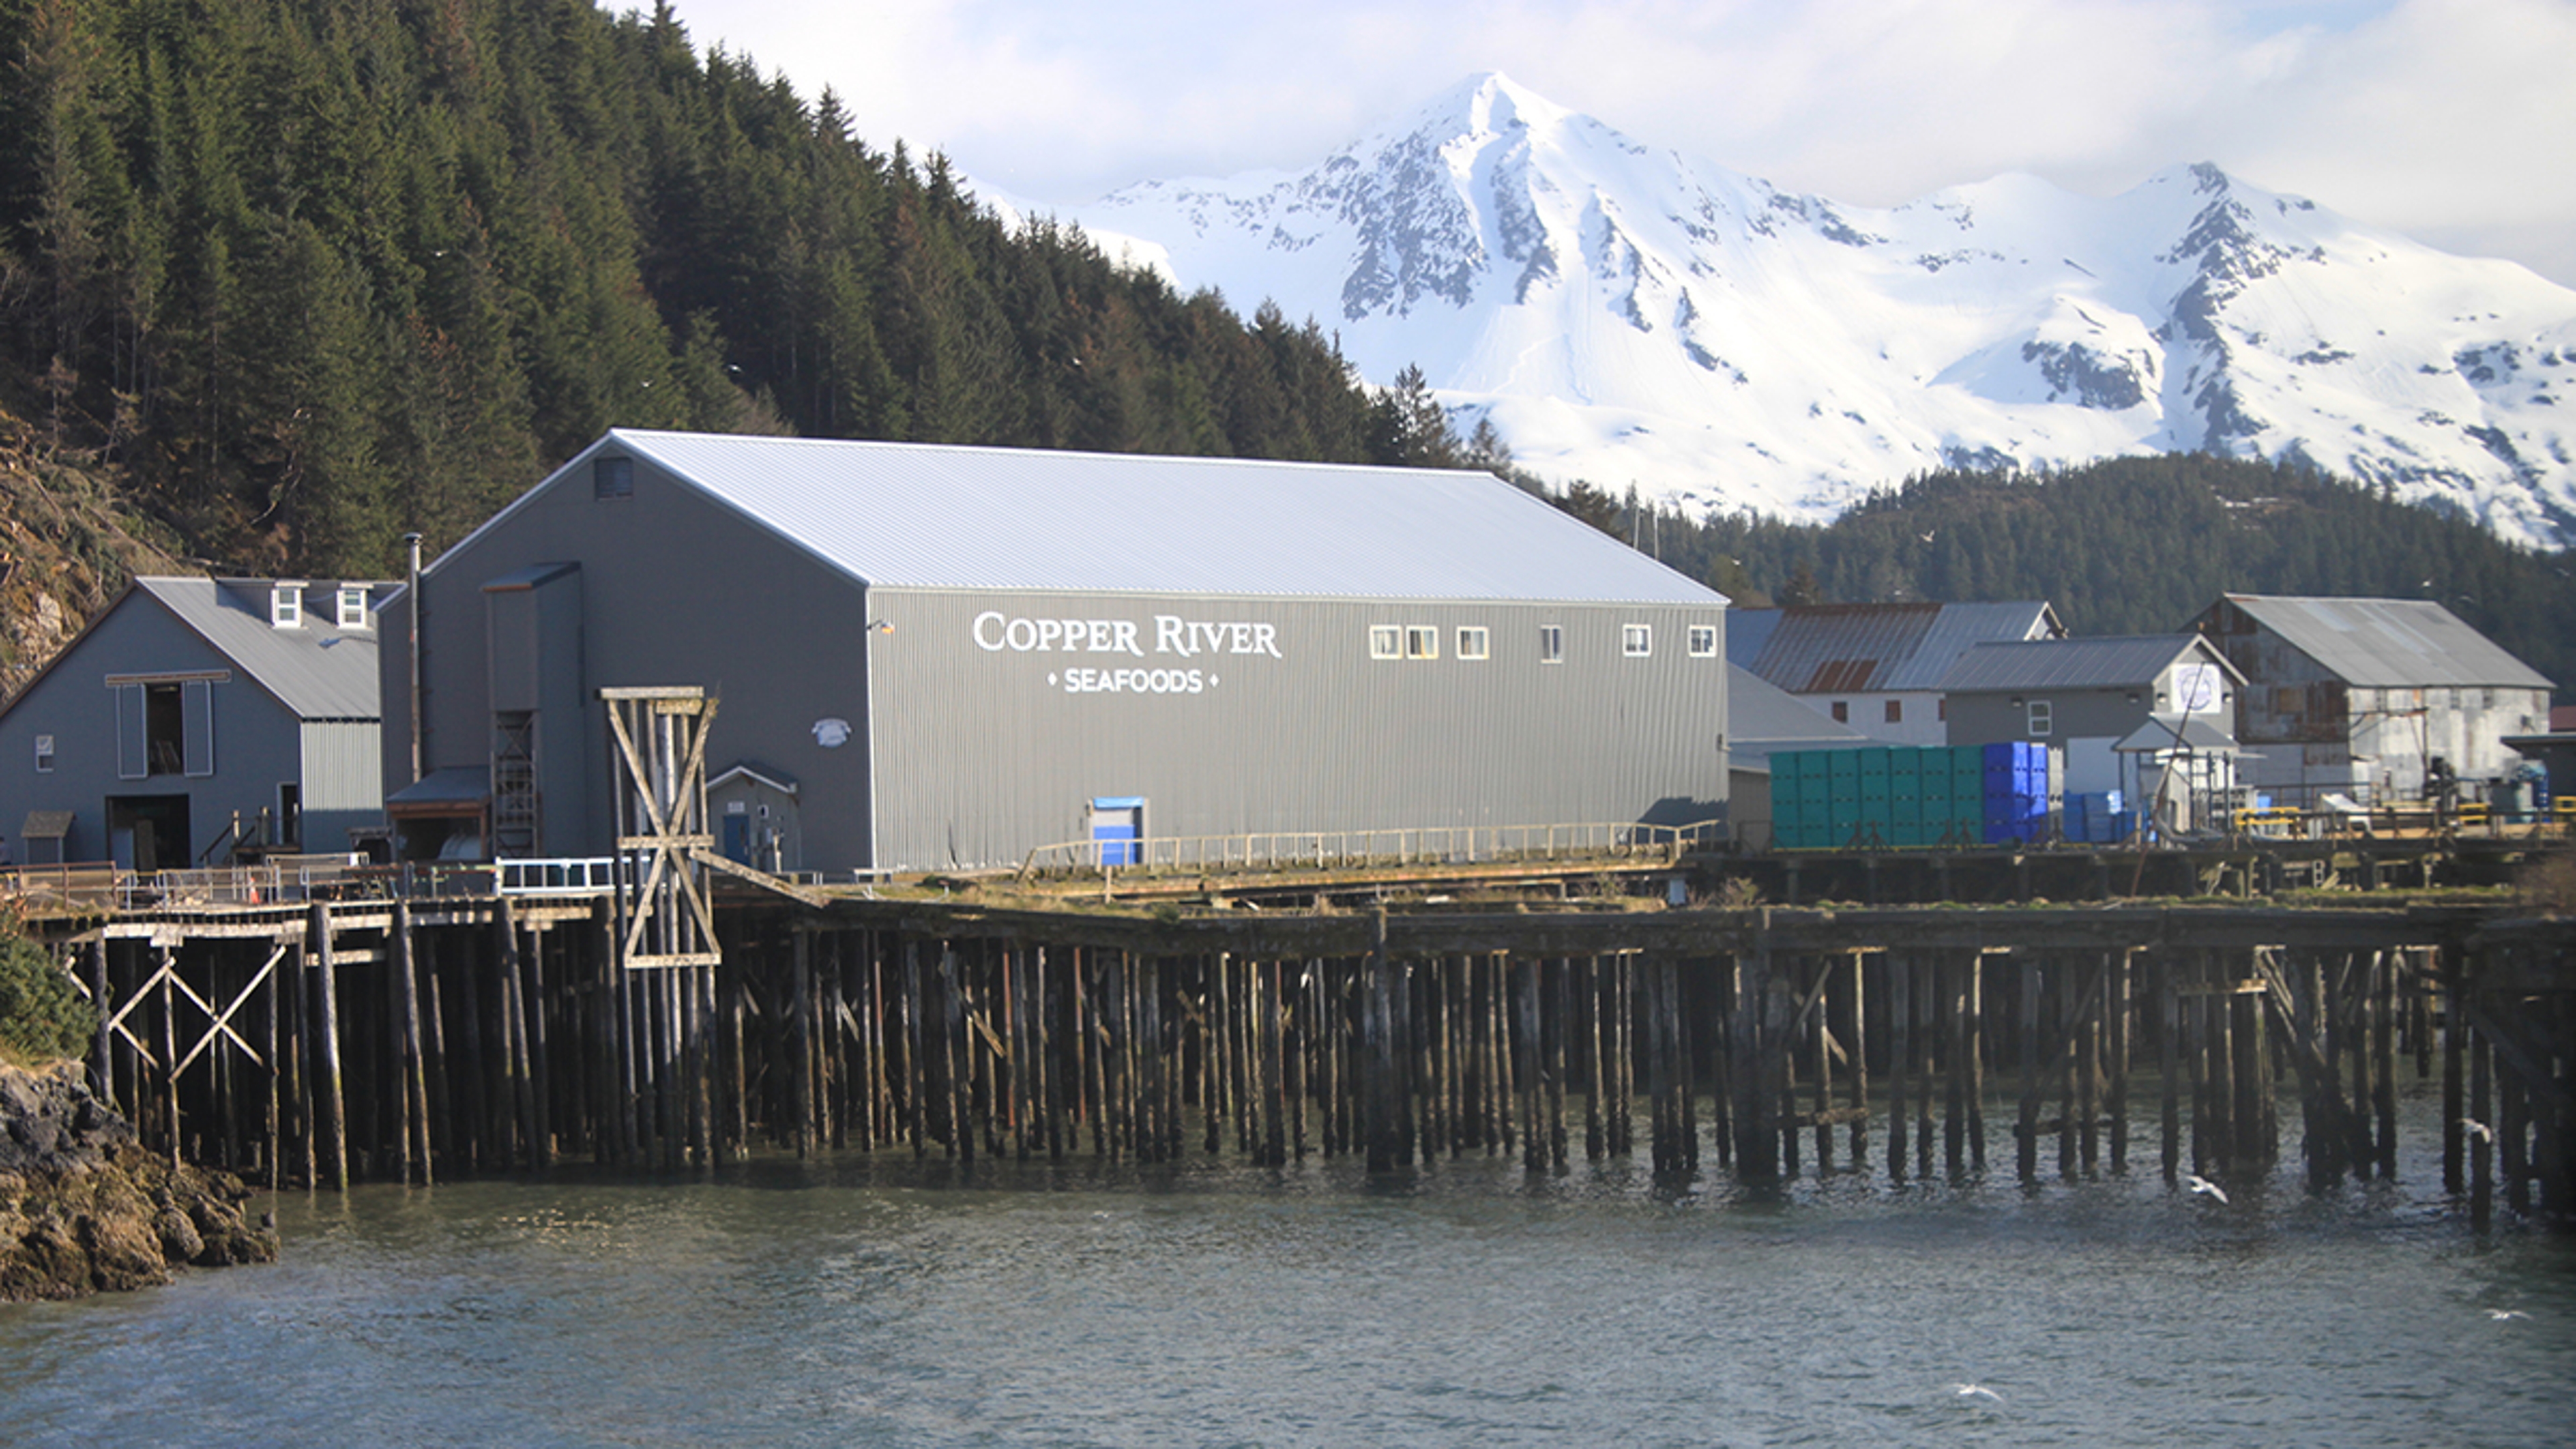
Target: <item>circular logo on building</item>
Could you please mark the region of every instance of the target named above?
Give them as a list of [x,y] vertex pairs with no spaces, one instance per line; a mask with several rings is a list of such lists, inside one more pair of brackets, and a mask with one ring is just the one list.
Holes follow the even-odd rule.
[[852,733],[852,728],[848,721],[835,717],[819,719],[810,727],[818,744],[825,748],[837,748],[844,744]]

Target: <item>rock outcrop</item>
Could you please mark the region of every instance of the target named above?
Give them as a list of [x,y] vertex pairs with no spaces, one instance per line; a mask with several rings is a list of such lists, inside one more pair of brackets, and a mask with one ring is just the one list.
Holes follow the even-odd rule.
[[211,1267],[275,1261],[279,1245],[272,1218],[248,1221],[242,1208],[252,1192],[233,1175],[170,1162],[138,1146],[131,1126],[91,1093],[79,1063],[32,1071],[0,1066],[0,1301],[68,1298],[166,1283],[179,1266]]

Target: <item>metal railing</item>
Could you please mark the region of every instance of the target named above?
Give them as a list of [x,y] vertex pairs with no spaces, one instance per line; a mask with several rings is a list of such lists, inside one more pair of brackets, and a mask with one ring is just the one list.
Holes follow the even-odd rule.
[[301,902],[347,894],[365,870],[358,855],[281,855],[255,865],[178,869],[139,873],[105,862],[21,866],[0,870],[0,896],[32,908],[128,910],[206,905],[258,905]]
[[1674,863],[1692,845],[1721,843],[1723,822],[1705,821],[1677,827],[1630,822],[1489,826],[1440,826],[1396,829],[1251,833],[1213,836],[1068,841],[1030,850],[1017,875],[1020,881],[1072,875],[1089,875],[1108,869],[1154,872],[1215,873],[1289,869],[1362,870],[1420,866],[1649,859],[1657,863]]
[[616,857],[505,859],[492,863],[497,894],[518,896],[592,894],[614,891],[620,874]]

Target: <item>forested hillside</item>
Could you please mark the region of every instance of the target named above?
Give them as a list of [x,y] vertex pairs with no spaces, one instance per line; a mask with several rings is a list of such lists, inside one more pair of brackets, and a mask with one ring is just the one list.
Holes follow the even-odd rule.
[[[0,603],[0,685],[13,684],[137,566],[328,576],[393,573],[406,530],[442,547],[610,425],[1395,463],[1506,462],[1489,429],[1461,445],[1415,370],[1381,395],[1360,386],[1330,337],[1265,305],[1247,322],[1213,294],[1183,297],[1149,275],[1119,271],[1078,234],[1043,224],[1016,233],[969,202],[942,161],[871,149],[828,97],[809,105],[746,58],[699,53],[669,10],[613,16],[581,0],[0,0]],[[2461,522],[2296,470],[2179,456],[2119,460],[2049,476],[1940,473],[1878,495],[1829,527],[1646,513],[1582,484],[1559,501],[1740,599],[2051,599],[2079,633],[2172,629],[2226,590],[2438,598],[2555,679],[2576,682],[2576,590],[2566,556],[2534,556]]]
[[1797,525],[1745,516],[1637,518],[1597,489],[1570,490],[1568,506],[1744,603],[2048,599],[2074,634],[2113,634],[2176,630],[2224,592],[2395,597],[2437,600],[2566,689],[2576,683],[2576,559],[2508,545],[2471,522],[2406,504],[2375,491],[2295,468],[2180,454],[2114,459],[2050,475],[1939,472],[1881,492],[1829,525]]
[[943,162],[878,151],[850,134],[832,97],[808,105],[745,58],[698,53],[669,9],[614,17],[586,0],[0,0],[0,408],[25,420],[50,459],[101,463],[131,505],[212,566],[251,573],[386,574],[407,530],[443,546],[609,425],[629,425],[1051,447],[1405,462],[1446,446],[1446,427],[1424,397],[1371,399],[1321,332],[1265,309],[1247,323],[1212,294],[1184,298],[1148,276],[1117,271],[1080,236],[1044,225],[1015,234],[965,199]]

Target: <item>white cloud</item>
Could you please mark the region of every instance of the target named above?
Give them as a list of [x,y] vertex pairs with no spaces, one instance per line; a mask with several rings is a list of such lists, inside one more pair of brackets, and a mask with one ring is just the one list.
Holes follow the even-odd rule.
[[673,0],[699,42],[722,41],[812,93],[834,86],[864,141],[944,149],[966,172],[1038,201],[1072,205],[1139,178],[1305,166],[1475,71],[1495,70],[1636,137],[1836,200],[1883,206],[2005,171],[2028,171],[2099,194],[2184,161],[2213,160],[2250,180],[2452,249],[2513,257],[2576,286],[2576,20],[2568,0],[1822,0],[1791,6],[1757,0],[1419,0],[1404,6],[1349,0],[1232,6],[1205,0],[1126,0],[1074,7],[1046,0],[910,0],[854,8],[828,0]]

